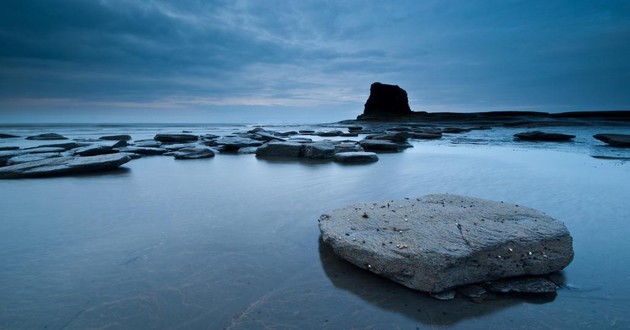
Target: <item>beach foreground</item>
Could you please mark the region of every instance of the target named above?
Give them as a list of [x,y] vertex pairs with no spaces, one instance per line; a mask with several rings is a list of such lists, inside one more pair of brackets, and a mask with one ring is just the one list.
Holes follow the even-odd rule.
[[[477,131],[440,140],[416,141],[401,153],[381,153],[378,162],[351,166],[331,162],[261,159],[251,155],[222,154],[210,159],[178,161],[170,157],[146,157],[129,162],[116,171],[79,176],[0,181],[0,208],[4,213],[0,235],[0,311],[0,328],[371,328],[427,328],[446,325],[458,328],[487,328],[488,323],[500,328],[624,328],[630,326],[626,310],[630,293],[628,259],[630,227],[625,223],[630,214],[626,199],[630,194],[630,169],[626,160],[594,158],[590,156],[627,156],[623,149],[612,149],[591,140],[599,128],[556,129],[577,136],[574,143],[556,145],[514,142],[508,129]],[[321,240],[316,221],[323,212],[353,203],[420,196],[433,193],[453,193],[530,206],[564,222],[574,238],[575,259],[558,277],[564,286],[554,297],[504,296],[478,304],[463,298],[442,302],[359,269],[338,258]],[[108,128],[105,133],[131,133],[137,139],[153,137],[155,129]],[[70,136],[104,135],[103,129],[55,128],[58,133]]]

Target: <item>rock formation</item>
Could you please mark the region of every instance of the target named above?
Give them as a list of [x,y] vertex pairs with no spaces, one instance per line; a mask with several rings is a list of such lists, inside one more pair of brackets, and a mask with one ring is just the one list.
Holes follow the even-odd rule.
[[357,119],[377,118],[382,117],[391,117],[411,114],[412,112],[409,106],[408,101],[407,92],[403,89],[396,85],[389,85],[376,82],[371,85],[369,98],[365,104],[364,111],[362,115]]
[[449,194],[436,194],[414,199],[376,203],[363,203],[331,211],[321,216],[319,222],[323,241],[331,246],[337,255],[356,265],[413,289],[428,292],[440,292],[464,285],[515,277],[547,274],[561,270],[573,260],[572,238],[563,223],[535,210],[517,205]]

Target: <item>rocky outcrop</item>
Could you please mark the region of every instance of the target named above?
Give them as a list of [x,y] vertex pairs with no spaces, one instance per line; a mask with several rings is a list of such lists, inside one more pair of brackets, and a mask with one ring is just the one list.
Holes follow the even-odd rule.
[[323,241],[331,246],[336,254],[356,265],[413,289],[429,292],[440,292],[464,285],[519,276],[547,274],[561,270],[573,260],[572,238],[563,223],[533,209],[511,204],[455,195],[441,194],[412,199],[376,203],[363,203],[331,211],[318,219]]
[[68,138],[56,133],[45,133],[43,134],[42,134],[31,136],[26,137],[27,140],[63,140]]
[[385,117],[391,117],[408,115],[412,113],[412,112],[409,106],[407,94],[405,90],[396,85],[391,85],[374,82],[370,88],[370,94],[368,100],[366,101],[363,114],[358,117],[358,119],[363,119]]
[[131,159],[129,155],[121,153],[113,154],[84,157],[76,157],[70,156],[51,158],[8,166],[0,167],[0,179],[6,179],[25,178],[49,176],[58,176],[71,175],[94,172],[110,170],[117,168]]
[[626,134],[605,134],[601,133],[603,134],[595,134],[593,137],[596,139],[606,143],[612,146],[619,147],[630,147],[630,135]]
[[335,154],[334,158],[336,162],[349,164],[372,163],[378,161],[378,157],[376,153],[370,152],[342,152]]
[[545,142],[560,142],[569,141],[575,137],[575,135],[564,134],[558,133],[550,133],[539,131],[530,131],[514,134],[514,139],[518,141],[518,140],[523,141],[531,141],[538,142],[536,141]]

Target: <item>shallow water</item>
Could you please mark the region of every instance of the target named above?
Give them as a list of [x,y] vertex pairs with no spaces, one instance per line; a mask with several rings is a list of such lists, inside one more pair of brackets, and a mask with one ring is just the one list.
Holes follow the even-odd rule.
[[[446,326],[465,329],[485,328],[630,328],[627,307],[630,303],[629,231],[630,162],[592,158],[593,150],[630,157],[628,150],[605,147],[586,138],[591,128],[561,128],[563,132],[575,130],[580,133],[573,144],[521,144],[508,139],[512,131],[480,131],[436,141],[413,142],[415,147],[398,154],[381,154],[378,163],[356,166],[322,163],[259,160],[253,155],[218,155],[212,159],[177,161],[167,157],[148,157],[132,161],[117,172],[74,177],[0,181],[0,328],[80,329],[91,328],[393,328],[410,329]],[[536,208],[565,222],[574,239],[575,259],[562,274],[567,285],[553,298],[505,297],[476,304],[462,298],[442,303],[340,261],[319,241],[318,216],[328,210],[361,201],[380,201],[444,192],[505,201]],[[88,137],[131,132],[134,139],[153,137],[155,127],[55,127],[48,130],[72,137]],[[215,127],[163,128],[163,132],[193,129],[195,133],[219,130]],[[482,144],[452,142],[467,137],[487,141]],[[23,134],[43,128],[10,128]],[[221,126],[222,133],[244,127]]]

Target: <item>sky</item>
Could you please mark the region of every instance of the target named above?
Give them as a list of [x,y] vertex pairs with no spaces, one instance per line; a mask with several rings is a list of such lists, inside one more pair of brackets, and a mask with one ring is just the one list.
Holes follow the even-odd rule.
[[398,85],[407,91],[413,111],[454,112],[518,110],[551,112],[630,109],[630,1],[538,0],[457,1],[453,0],[364,1],[166,0],[1,0],[0,5],[0,123],[51,122],[323,122],[354,118],[361,113],[373,81]]

